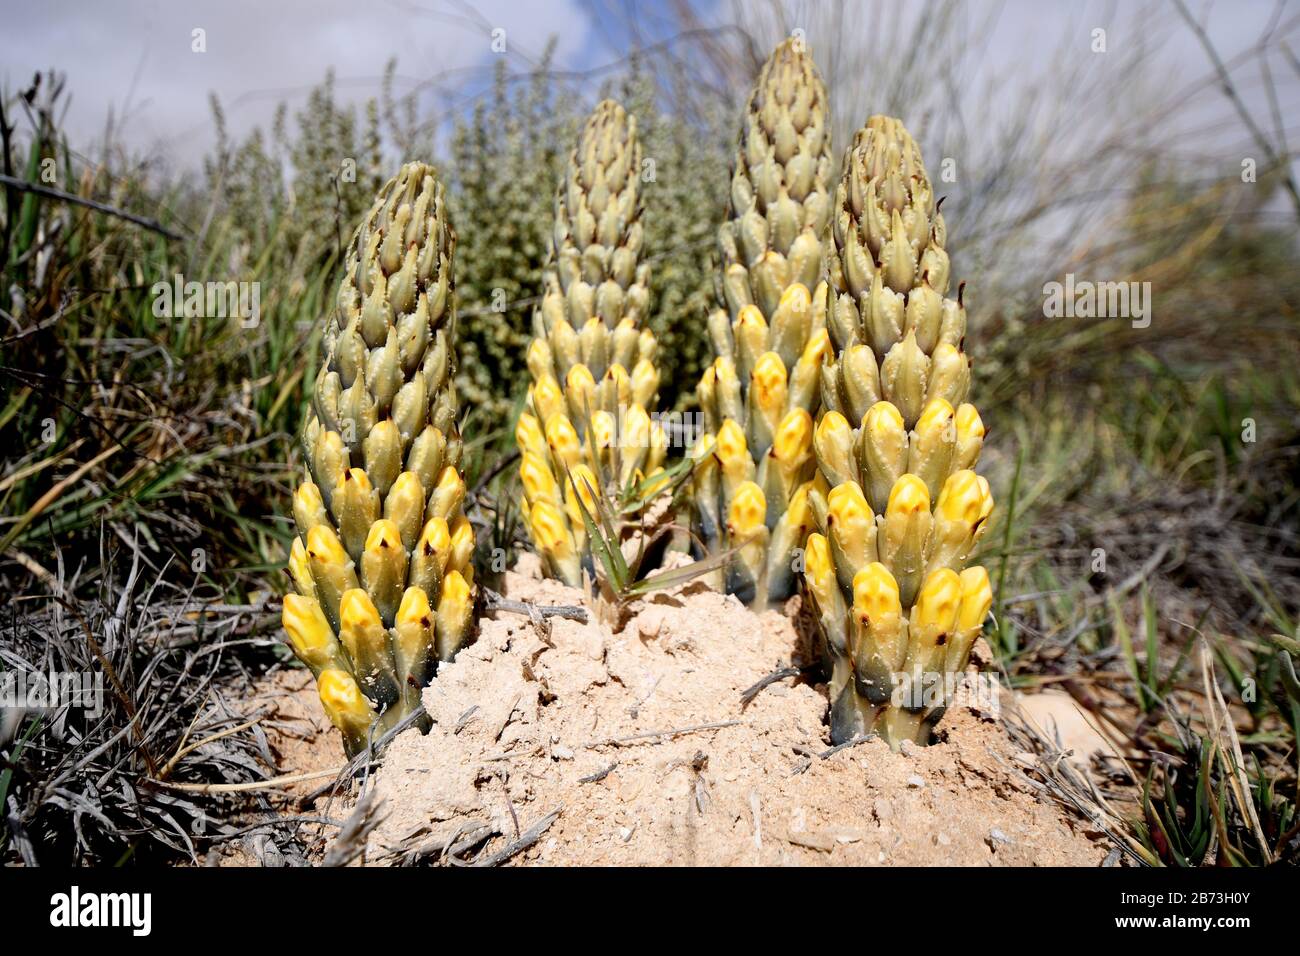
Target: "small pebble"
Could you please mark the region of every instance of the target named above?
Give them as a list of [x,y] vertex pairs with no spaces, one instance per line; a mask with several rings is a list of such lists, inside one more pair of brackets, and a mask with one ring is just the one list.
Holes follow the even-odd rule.
[[913,774],[908,778],[907,783],[909,787],[916,788],[924,788],[926,784],[923,778],[917,774]]
[[555,759],[562,760],[571,760],[575,755],[573,750],[565,746],[560,745],[553,747],[552,754]]
[[936,839],[937,843],[941,846],[948,846],[951,844],[951,840],[946,833],[941,832],[937,834]]
[[900,751],[903,756],[910,757],[914,756],[918,749],[916,744],[910,740],[905,739],[901,742]]
[[993,844],[1001,843],[1008,844],[1012,842],[1010,838],[1001,830],[994,826],[989,833],[989,842]]
[[629,841],[634,831],[634,828],[624,827],[620,827],[619,834],[621,842],[626,843]]

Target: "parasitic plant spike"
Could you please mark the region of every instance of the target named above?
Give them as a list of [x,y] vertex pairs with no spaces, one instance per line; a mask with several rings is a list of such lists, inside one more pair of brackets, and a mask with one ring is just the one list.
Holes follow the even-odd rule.
[[321,367],[303,429],[308,474],[293,499],[299,535],[292,544],[289,568],[297,592],[284,598],[283,622],[295,654],[315,673],[323,707],[352,754],[420,706],[420,690],[471,633],[473,533],[463,512],[465,485],[459,470],[461,447],[452,377],[454,370],[453,260],[456,236],[448,220],[443,188],[431,166],[410,162],[383,189],[353,238],[335,309],[324,323]]
[[[827,327],[828,288],[823,278],[830,220],[831,147],[827,92],[803,39],[792,37],[778,46],[764,66],[750,97],[734,159],[729,216],[719,229],[719,308],[709,319],[710,339],[718,356],[696,389],[706,427],[691,453],[696,465],[692,484],[693,530],[708,555],[737,549],[731,568],[718,572],[717,583],[757,607],[784,600],[797,590],[796,564],[809,528],[804,503],[815,468],[813,425],[820,409],[822,368],[832,349]],[[743,472],[750,481],[742,513],[761,515],[762,536],[748,529],[744,538],[734,536],[737,482],[726,478]],[[723,432],[734,428],[744,439],[745,467],[733,459],[706,462],[738,444]]]

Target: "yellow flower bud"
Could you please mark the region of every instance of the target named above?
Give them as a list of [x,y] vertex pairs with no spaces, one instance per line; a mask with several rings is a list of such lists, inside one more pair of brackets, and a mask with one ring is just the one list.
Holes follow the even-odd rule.
[[337,653],[336,640],[329,623],[316,599],[296,594],[286,594],[282,609],[282,623],[289,636],[294,653],[315,672],[329,663]]
[[765,524],[766,514],[766,501],[761,488],[751,480],[740,484],[733,495],[728,511],[728,525],[733,538],[742,541]]
[[574,548],[563,513],[551,502],[543,500],[535,503],[531,508],[530,521],[533,539],[539,548],[548,555],[560,559],[564,559],[573,556]]
[[566,482],[565,503],[571,525],[576,528],[586,528],[579,505],[579,501],[593,521],[598,513],[595,496],[599,488],[594,472],[584,464],[579,464],[570,470],[570,480]]
[[440,474],[430,498],[429,514],[448,518],[460,509],[464,501],[466,490],[464,481],[456,467],[447,464]]
[[384,516],[396,524],[400,533],[403,546],[409,550],[415,546],[424,518],[425,496],[424,490],[418,477],[414,472],[407,471],[400,474],[394,481],[384,504]]
[[306,481],[299,485],[294,497],[293,510],[299,531],[305,534],[315,525],[328,523],[329,519],[319,487],[312,482]]
[[980,565],[963,570],[960,576],[961,592],[960,610],[958,616],[958,627],[963,630],[981,629],[992,607],[992,593],[990,580],[986,569]]
[[473,527],[467,516],[462,513],[457,516],[451,529],[450,538],[450,554],[448,562],[449,567],[467,576],[472,574],[471,562],[475,546],[475,537]]
[[769,351],[762,355],[755,366],[751,378],[751,393],[758,408],[770,417],[774,417],[784,411],[787,394],[787,373],[783,362],[777,353]]
[[978,459],[985,436],[985,427],[974,405],[962,404],[957,409],[955,419],[957,440],[953,463],[957,469],[973,469]]
[[890,571],[881,562],[873,562],[856,574],[853,580],[854,610],[860,622],[882,632],[896,630],[900,619],[901,607],[899,588]]
[[887,514],[908,515],[930,511],[930,497],[924,483],[914,475],[904,474],[896,482],[891,491],[887,506]]
[[960,522],[972,527],[986,514],[986,504],[991,510],[991,499],[988,493],[987,482],[981,485],[980,478],[973,471],[963,470],[955,472],[947,479],[939,496],[936,509],[936,513],[947,521]]
[[807,461],[810,453],[813,424],[810,414],[802,408],[795,408],[785,415],[777,429],[773,439],[772,453],[776,460],[780,463],[787,474],[791,474]]
[[581,455],[581,440],[568,418],[562,414],[556,414],[548,420],[545,429],[547,443],[555,460],[570,468],[579,462]]
[[515,434],[517,444],[520,449],[541,456],[545,455],[547,448],[545,439],[536,417],[525,412],[518,419]]
[[545,425],[550,422],[553,416],[563,414],[565,409],[564,396],[560,387],[553,377],[547,375],[535,383],[530,389],[530,401],[537,414],[538,419]]
[[473,604],[472,592],[469,583],[459,571],[451,570],[445,577],[438,605],[436,619],[437,627],[436,650],[439,660],[449,661],[463,642],[469,628]]
[[851,458],[852,440],[852,429],[847,419],[837,411],[830,410],[823,413],[815,429],[814,444],[819,464],[829,481],[837,484],[853,479],[855,472]]
[[322,672],[318,678],[318,691],[325,713],[343,735],[349,753],[354,753],[364,747],[374,712],[353,677],[341,669],[331,668]]
[[915,614],[916,624],[922,627],[932,627],[942,634],[950,633],[955,629],[962,600],[962,586],[958,574],[949,568],[942,568],[934,571],[926,578],[918,596]]
[[295,537],[291,547],[288,566],[291,576],[300,594],[310,597],[315,597],[315,586],[306,549],[301,537]]
[[523,454],[520,466],[520,477],[526,498],[530,502],[541,500],[559,501],[558,485],[549,466],[542,457],[528,450]]
[[809,587],[820,608],[826,609],[832,606],[833,597],[832,593],[836,586],[835,572],[827,540],[824,536],[818,533],[811,533],[806,542],[804,559],[805,577]]
[[612,413],[602,410],[597,410],[591,417],[591,434],[597,449],[603,450],[611,447],[615,444],[616,426],[616,419]]
[[584,365],[580,363],[571,367],[566,377],[565,387],[571,402],[571,407],[580,412],[584,412],[590,407],[595,389],[595,381],[589,369]]
[[633,401],[644,406],[652,403],[658,391],[659,383],[659,374],[654,364],[648,360],[642,359],[636,363],[633,369],[631,379],[631,392]]
[[351,659],[359,665],[361,661],[370,659],[386,653],[387,635],[378,611],[365,589],[353,588],[343,593],[340,603],[340,638]]
[[361,558],[361,580],[386,622],[393,619],[407,578],[408,556],[402,544],[399,528],[392,520],[380,519],[373,524],[366,538],[364,551]]

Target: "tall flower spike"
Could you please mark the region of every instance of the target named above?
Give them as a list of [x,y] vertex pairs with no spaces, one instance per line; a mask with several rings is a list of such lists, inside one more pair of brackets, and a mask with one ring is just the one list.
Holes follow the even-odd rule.
[[897,749],[905,738],[926,744],[957,676],[964,671],[992,600],[983,568],[964,568],[984,532],[993,506],[987,481],[973,472],[986,434],[977,409],[966,401],[970,383],[969,361],[962,350],[967,320],[960,294],[948,299],[949,273],[945,226],[916,142],[898,120],[876,115],[859,131],[846,154],[832,212],[834,251],[828,258],[830,294],[827,328],[834,354],[821,370],[822,412],[815,431],[814,450],[820,477],[807,498],[817,532],[816,563],[804,563],[808,591],[816,607],[831,692],[831,735],[836,744],[875,730]]
[[285,596],[283,622],[296,655],[316,674],[322,704],[351,754],[420,706],[420,689],[432,677],[439,660],[449,660],[470,632],[473,574],[468,564],[448,573],[449,522],[460,532],[459,552],[469,558],[474,540],[462,510],[465,484],[458,469],[462,450],[452,378],[455,363],[453,285],[454,232],[448,220],[443,188],[431,166],[412,162],[384,187],[353,238],[334,312],[324,322],[322,365],[302,432],[308,471],[293,500],[299,535],[291,549],[289,568],[297,593]]
[[641,152],[634,118],[612,99],[598,105],[584,126],[556,198],[550,263],[545,273],[542,300],[534,314],[534,338],[527,361],[533,378],[528,407],[515,432],[524,460],[521,465],[530,534],[549,574],[572,586],[581,586],[583,571],[595,572],[580,509],[565,509],[553,490],[572,487],[569,476],[581,470],[587,484],[594,477],[598,492],[617,491],[661,471],[667,442],[661,425],[648,412],[658,393],[654,336],[642,326],[649,308],[649,265],[640,262],[643,241],[640,194]]
[[751,538],[741,543],[730,536],[728,488],[709,469],[696,468],[691,489],[694,531],[708,554],[744,547],[730,568],[719,572],[715,581],[758,607],[790,597],[798,583],[792,568],[809,529],[802,517],[807,486],[815,471],[812,452],[813,432],[797,416],[813,423],[821,407],[820,380],[832,344],[826,333],[827,285],[822,281],[830,216],[830,131],[826,89],[803,39],[790,38],[777,47],[763,67],[748,103],[733,164],[729,216],[719,229],[718,309],[709,319],[710,339],[718,356],[699,384],[697,395],[708,431],[692,456],[700,460],[703,446],[731,422],[745,435],[752,478],[766,497],[765,524],[771,533],[762,552]]

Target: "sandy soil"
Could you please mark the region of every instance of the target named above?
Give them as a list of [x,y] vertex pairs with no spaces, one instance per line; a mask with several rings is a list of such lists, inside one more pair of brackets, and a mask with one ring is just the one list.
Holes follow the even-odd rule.
[[[385,815],[369,842],[371,859],[488,824],[500,834],[481,851],[489,855],[558,809],[558,815],[535,845],[512,858],[513,864],[1098,865],[1110,848],[1057,804],[1039,799],[1014,770],[1018,756],[995,717],[964,708],[950,709],[937,744],[896,755],[876,739],[827,755],[825,690],[791,677],[769,685],[744,707],[740,693],[770,672],[799,660],[800,639],[789,617],[776,611],[755,616],[733,599],[695,585],[637,603],[619,633],[598,624],[553,620],[548,634],[519,615],[499,614],[425,692],[425,704],[436,724],[427,737],[409,732],[394,742],[375,781]],[[582,604],[582,594],[523,569],[508,576],[509,596],[542,604]]]

